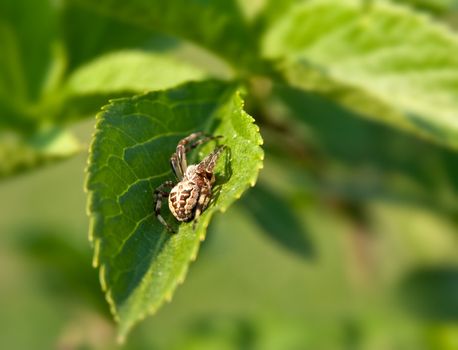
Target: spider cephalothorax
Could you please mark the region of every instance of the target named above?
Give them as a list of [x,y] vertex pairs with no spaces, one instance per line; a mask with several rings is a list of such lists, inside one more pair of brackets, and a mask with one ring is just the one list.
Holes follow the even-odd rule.
[[[161,214],[162,199],[168,197],[169,208],[171,212],[177,220],[187,222],[197,219],[206,208],[210,202],[212,191],[212,186],[215,180],[213,172],[215,164],[225,146],[219,146],[199,163],[195,165],[187,165],[186,152],[207,141],[217,138],[213,136],[205,135],[201,132],[197,132],[190,135],[179,142],[176,149],[176,152],[172,154],[170,161],[173,170],[179,182],[176,184],[171,181],[166,181],[156,189],[154,193],[155,207],[155,214],[159,221],[170,231],[174,232],[173,228],[165,221]],[[167,188],[172,188],[169,193],[164,190]]]

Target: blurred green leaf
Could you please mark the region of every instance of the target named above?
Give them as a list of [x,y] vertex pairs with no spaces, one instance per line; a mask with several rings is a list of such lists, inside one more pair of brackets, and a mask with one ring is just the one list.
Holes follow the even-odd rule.
[[[254,185],[258,171],[262,167],[263,151],[259,146],[262,140],[252,118],[243,111],[243,103],[234,86],[214,81],[187,84],[172,89],[114,101],[98,116],[97,131],[91,150],[87,187],[89,192],[89,210],[91,217],[90,236],[94,243],[95,253],[94,263],[100,267],[102,284],[113,312],[120,325],[119,333],[121,338],[125,337],[132,326],[148,314],[156,311],[164,301],[170,299],[178,283],[183,281],[190,261],[196,258],[198,248],[213,214],[218,211],[225,211],[250,185]],[[169,161],[179,139],[199,130],[223,136],[222,143],[228,147],[225,165],[222,158],[216,170],[217,181],[215,190],[217,194],[213,203],[203,214],[194,231],[191,223],[179,225],[177,234],[172,235],[154,218],[152,193],[156,187],[166,180],[172,178]],[[165,216],[167,221],[174,222],[170,214]]]
[[261,22],[263,28],[265,29],[270,24],[274,22],[283,16],[293,5],[304,1],[302,0],[284,0],[280,1],[274,0],[265,0],[261,11],[256,19]]
[[50,1],[43,1],[38,3],[30,0],[20,1],[5,0],[0,3],[0,61],[0,128],[13,129],[23,132],[30,132],[37,128],[40,118],[44,118],[48,115],[41,106],[43,92],[48,84],[51,76],[55,71],[56,60],[60,60],[57,51],[57,40],[58,36],[57,25],[57,7]]
[[132,50],[128,51],[120,51],[101,56],[95,60],[81,67],[70,76],[66,84],[66,90],[69,95],[99,94],[103,93],[108,95],[123,92],[139,92],[166,89],[188,81],[199,80],[204,78],[205,74],[196,68],[190,65],[168,56],[144,51],[139,51]]
[[75,154],[81,150],[81,146],[75,137],[69,132],[54,128],[36,133],[30,136],[22,136],[14,132],[0,131],[0,179],[7,177],[54,162],[65,159]]
[[52,119],[56,109],[57,98],[52,91],[59,83],[65,69],[65,55],[59,44],[58,20],[59,10],[54,1],[17,1],[5,0],[0,3],[0,71],[0,179],[9,176],[69,157],[80,150],[79,142],[68,132],[45,121]]
[[296,216],[288,202],[281,196],[275,193],[266,186],[259,184],[243,198],[242,202],[259,225],[263,228],[262,232],[266,233],[271,238],[290,251],[302,257],[309,258],[313,255],[313,247],[311,242],[303,225]]
[[69,77],[62,88],[62,108],[55,117],[57,122],[61,122],[78,119],[93,115],[107,100],[128,95],[149,91],[166,89],[188,81],[202,80],[206,74],[197,68],[167,55],[137,50],[126,50],[113,52],[99,57],[75,70]]
[[212,1],[190,0],[167,1],[153,0],[135,0],[127,2],[123,1],[104,0],[95,2],[88,0],[68,0],[72,4],[76,4],[88,9],[119,19],[127,23],[183,38],[205,47],[227,59],[237,67],[248,61],[252,60],[257,51],[257,43],[235,0],[216,0]]
[[291,85],[309,91],[317,91],[361,114],[422,136],[448,146],[458,148],[458,124],[456,120],[458,107],[458,39],[453,34],[424,16],[416,14],[404,7],[382,2],[374,2],[369,5],[363,1],[326,1],[309,1],[293,7],[282,19],[276,22],[266,35],[263,45],[264,54],[268,57],[279,59],[279,67],[285,78]]
[[[67,55],[68,63],[68,71],[72,72],[77,68],[100,56],[114,51],[139,49],[143,50],[151,48],[151,44],[158,40],[163,40],[162,48],[172,47],[177,43],[159,36],[148,29],[141,28],[86,9],[80,6],[76,6],[65,0],[61,9],[59,19],[62,38]],[[154,45],[154,49],[158,49],[158,45]]]
[[[42,86],[45,81],[53,57],[52,46],[57,39],[57,8],[53,1],[47,0],[38,2],[31,0],[16,1],[12,0],[3,0],[0,4],[0,38],[4,39],[4,35],[8,35],[9,40],[0,40],[0,46],[2,54],[1,63],[8,63],[0,65],[0,94],[5,87],[8,95],[20,97],[25,101],[34,101],[39,98]],[[14,85],[2,86],[4,74],[14,74]],[[5,51],[3,45],[7,45]]]
[[[316,94],[296,89],[283,85],[275,85],[274,95],[281,98],[287,104],[289,112],[301,122],[303,129],[299,134],[310,154],[297,178],[305,186],[314,187],[322,195],[336,196],[352,200],[363,201],[377,198],[397,202],[411,203],[454,216],[458,202],[458,169],[456,153],[446,148],[419,139],[408,133],[366,120],[336,103]],[[286,148],[280,156],[285,167],[287,163],[292,171],[295,167],[284,153],[290,151]],[[309,179],[309,183],[305,182],[305,171]]]
[[432,320],[441,321],[454,321],[458,320],[458,268],[455,266],[440,266],[432,267],[420,268],[413,272],[405,278],[400,287],[401,298],[402,304],[415,314]]
[[428,11],[434,13],[441,14],[445,13],[450,10],[458,7],[458,1],[454,0],[402,0],[398,2],[402,2],[420,9]]

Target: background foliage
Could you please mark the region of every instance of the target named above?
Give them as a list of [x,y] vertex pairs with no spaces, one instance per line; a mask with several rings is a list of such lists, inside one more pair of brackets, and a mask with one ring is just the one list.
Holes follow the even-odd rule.
[[[87,240],[86,196],[83,190],[87,154],[97,112],[113,98],[117,106],[160,96],[171,96],[164,104],[169,109],[188,92],[190,104],[176,113],[157,112],[176,137],[158,148],[160,162],[151,164],[151,175],[164,169],[173,144],[185,130],[187,110],[194,116],[199,101],[212,95],[212,83],[233,91],[201,108],[203,129],[222,133],[232,148],[233,185],[241,190],[217,200],[216,208],[229,206],[256,177],[262,155],[258,148],[246,149],[241,139],[227,137],[233,132],[224,121],[253,116],[264,139],[265,161],[257,184],[226,212],[214,216],[198,258],[171,302],[133,329],[124,347],[128,349],[298,349],[458,349],[457,187],[458,41],[456,32],[458,4],[453,0],[358,1],[354,0],[165,1],[64,0],[60,1],[4,0],[0,3],[0,260],[0,340],[7,349],[37,348],[112,349],[118,332],[91,263],[92,255]],[[155,292],[161,301],[172,297],[154,287],[126,329],[141,317]],[[128,256],[121,262],[134,269],[157,267]],[[257,163],[239,161],[244,153],[257,156]],[[262,142],[255,129],[246,138]],[[110,247],[116,240],[102,234]],[[123,264],[112,267],[115,273],[122,272]],[[113,176],[103,179],[114,188]],[[114,207],[105,206],[104,219]],[[161,135],[155,128],[146,137]],[[132,131],[139,136],[147,127]]]

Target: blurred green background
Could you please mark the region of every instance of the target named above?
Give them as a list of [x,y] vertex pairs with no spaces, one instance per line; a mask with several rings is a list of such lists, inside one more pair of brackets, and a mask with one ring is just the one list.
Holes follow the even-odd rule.
[[[458,157],[456,153],[374,123],[369,122],[321,97],[258,78],[250,82],[247,109],[256,118],[265,139],[266,160],[258,184],[226,213],[215,216],[196,262],[192,264],[185,283],[179,287],[171,302],[135,328],[123,348],[128,349],[437,349],[458,350],[458,255],[457,216]],[[229,77],[232,71],[219,59],[187,42],[127,25],[77,7],[63,6],[61,1],[45,3],[60,10],[48,12],[39,2],[2,0],[4,22],[13,23],[19,49],[24,41],[36,43],[24,55],[25,78],[29,92],[21,96],[21,86],[7,85],[15,62],[6,28],[0,26],[2,74],[0,140],[10,140],[11,134],[28,144],[58,116],[69,119],[62,123],[79,139],[81,152],[70,159],[2,180],[0,188],[0,344],[3,349],[116,349],[116,328],[100,289],[97,271],[91,268],[92,253],[87,238],[86,196],[83,190],[88,146],[94,125],[93,118],[81,118],[93,113],[111,97],[125,94],[121,91],[91,96],[90,100],[72,100],[62,108],[57,93],[60,82],[79,66],[106,52],[129,48],[163,53],[205,68],[211,76]],[[452,26],[456,13],[431,2],[411,1]],[[23,118],[9,112],[24,103],[21,98],[37,108],[17,108],[28,115]],[[35,113],[47,115],[37,130]],[[52,82],[49,61],[59,77]],[[65,61],[65,72],[58,73],[61,58]],[[0,143],[0,151],[7,153],[8,144]],[[65,60],[60,55],[60,44],[66,49]],[[12,117],[18,123],[11,128],[7,119]],[[12,158],[0,158],[4,165]]]
[[[134,329],[124,348],[133,349],[456,349],[458,345],[457,304],[458,285],[456,224],[442,215],[414,205],[394,204],[376,200],[364,205],[365,219],[346,210],[331,198],[317,200],[313,191],[286,185],[284,169],[275,162],[267,161],[258,186],[225,214],[217,216],[212,224],[197,261],[192,266],[186,281],[177,291],[172,302]],[[3,347],[10,349],[110,349],[115,347],[115,328],[99,286],[97,272],[91,268],[91,253],[87,240],[87,221],[83,188],[86,155],[82,154],[69,161],[3,182],[0,188],[2,214],[0,224],[1,239],[0,336]],[[77,128],[82,137],[90,134],[92,123],[85,123]],[[275,238],[279,232],[293,236],[279,243]]]
[[[192,265],[186,281],[177,291],[172,302],[134,329],[124,348],[133,349],[456,349],[458,344],[457,314],[458,271],[456,265],[456,224],[429,210],[408,205],[396,205],[375,201],[366,204],[365,211],[370,217],[369,224],[345,213],[338,203],[316,201],[311,194],[268,184],[273,177],[279,181],[285,176],[282,169],[267,161],[258,186],[225,214],[217,216],[212,224],[197,261]],[[3,182],[0,188],[1,218],[0,336],[4,349],[110,349],[115,347],[115,327],[99,287],[97,272],[91,268],[91,253],[87,239],[87,221],[83,188],[86,155],[82,154],[69,161]],[[275,241],[275,230],[293,235],[290,249]],[[78,128],[80,135],[89,135],[92,125],[86,123]],[[267,211],[268,222],[262,221],[262,211]],[[260,203],[268,203],[250,211],[246,210]],[[286,206],[293,211],[282,211]]]

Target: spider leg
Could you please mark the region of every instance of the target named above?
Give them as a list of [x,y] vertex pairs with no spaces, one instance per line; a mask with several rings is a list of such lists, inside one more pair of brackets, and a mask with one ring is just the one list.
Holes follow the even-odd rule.
[[186,146],[187,145],[196,139],[204,135],[203,132],[196,132],[191,134],[179,141],[178,145]]
[[210,197],[211,191],[208,187],[204,187],[201,191],[200,195],[197,202],[195,211],[193,225],[193,229],[195,229],[198,219],[203,211],[205,210],[210,200]]
[[223,144],[223,146],[219,146],[215,148],[215,150],[202,160],[199,164],[199,169],[207,172],[208,173],[213,173],[214,168],[216,165],[217,160],[218,160],[222,153],[222,151],[226,148]]
[[175,175],[178,180],[179,181],[181,181],[183,179],[184,175],[182,168],[180,165],[178,158],[177,153],[173,153],[170,159],[170,164]]
[[184,175],[186,171],[187,167],[186,153],[187,151],[186,147],[189,143],[202,136],[202,132],[195,132],[197,133],[193,133],[179,141],[178,145],[177,145],[175,154],[174,155],[176,159],[175,164],[179,169],[179,172]]
[[179,175],[176,176],[181,180],[186,171],[187,167],[186,153],[200,145],[211,140],[222,137],[223,136],[214,136],[206,134],[202,132],[196,132],[179,141],[176,149],[176,153],[172,156],[171,163],[175,173]]
[[162,202],[164,198],[168,198],[169,192],[163,191],[167,188],[172,188],[175,184],[171,181],[166,181],[155,189],[154,194],[154,206],[155,214],[160,223],[166,227],[169,232],[175,233],[175,231],[165,220],[162,216],[161,213]]
[[222,136],[220,135],[215,136],[204,134],[202,134],[203,138],[187,145],[185,151],[188,152],[193,149],[202,144],[206,142],[220,138],[222,138]]

